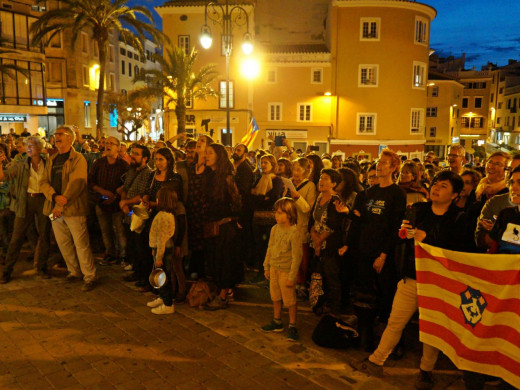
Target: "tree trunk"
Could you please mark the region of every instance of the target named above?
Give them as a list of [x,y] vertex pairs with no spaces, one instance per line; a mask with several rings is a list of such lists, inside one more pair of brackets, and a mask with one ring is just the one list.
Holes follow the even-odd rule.
[[178,125],[177,130],[177,134],[184,133],[186,132],[186,108],[185,104],[184,104],[177,102],[175,109]]
[[103,40],[99,40],[98,42],[100,68],[97,100],[96,115],[97,124],[96,125],[96,136],[98,141],[103,134],[104,121],[103,112],[103,107],[105,83],[105,74],[107,51],[107,42]]

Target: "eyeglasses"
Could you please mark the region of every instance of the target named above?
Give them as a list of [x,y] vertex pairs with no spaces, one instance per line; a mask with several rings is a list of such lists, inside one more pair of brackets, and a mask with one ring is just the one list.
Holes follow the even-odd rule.
[[502,168],[506,166],[505,165],[501,163],[489,161],[488,160],[487,165],[489,165]]

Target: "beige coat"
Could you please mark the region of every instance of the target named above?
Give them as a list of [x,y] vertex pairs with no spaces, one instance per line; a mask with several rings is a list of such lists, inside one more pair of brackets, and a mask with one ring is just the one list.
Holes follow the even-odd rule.
[[[63,208],[57,205],[55,207],[63,212],[63,216],[87,216],[88,212],[87,174],[87,163],[85,158],[71,147],[69,159],[64,163],[62,171],[62,195],[67,198],[67,204]],[[45,173],[40,183],[40,187],[46,198],[43,211],[44,215],[49,215],[53,209],[53,205],[52,196],[57,192],[51,185],[52,168],[57,154],[54,154],[45,166]]]

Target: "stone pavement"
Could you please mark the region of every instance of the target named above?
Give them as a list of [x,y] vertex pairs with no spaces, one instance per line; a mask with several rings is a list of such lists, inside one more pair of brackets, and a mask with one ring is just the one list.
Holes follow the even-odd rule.
[[[267,288],[244,286],[237,290],[235,300],[226,311],[209,312],[193,309],[185,305],[176,305],[176,314],[163,316],[153,315],[145,304],[155,296],[151,293],[144,294],[133,290],[133,284],[120,281],[124,272],[118,267],[98,267],[99,286],[86,294],[81,291],[81,283],[68,283],[62,274],[45,281],[32,276],[29,264],[20,261],[10,283],[0,286],[0,389],[153,389],[162,388],[187,389],[365,389],[412,389],[420,356],[419,345],[412,340],[407,357],[397,362],[390,361],[382,379],[368,377],[351,369],[348,364],[368,356],[359,350],[337,351],[318,347],[311,341],[311,332],[319,319],[302,304],[299,316],[300,341],[296,343],[287,342],[284,334],[265,334],[258,328],[272,317]],[[446,358],[439,360],[436,389],[463,389],[459,374]],[[412,328],[410,337],[416,337]]]

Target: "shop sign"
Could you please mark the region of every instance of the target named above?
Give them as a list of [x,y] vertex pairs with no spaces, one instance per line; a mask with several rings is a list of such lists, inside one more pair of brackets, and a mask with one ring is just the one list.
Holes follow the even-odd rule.
[[0,114],[0,122],[26,122],[27,120],[27,115],[9,114]]
[[307,139],[307,130],[295,130],[275,129],[267,129],[266,132],[268,137],[272,136],[273,138],[279,136],[289,139]]
[[64,100],[62,99],[47,99],[46,105],[48,106],[46,107],[64,107]]

